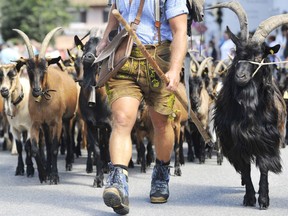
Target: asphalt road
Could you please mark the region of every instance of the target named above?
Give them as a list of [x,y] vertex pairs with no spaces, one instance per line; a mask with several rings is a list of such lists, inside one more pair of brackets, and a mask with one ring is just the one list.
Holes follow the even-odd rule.
[[[150,180],[152,171],[152,167],[148,169],[146,174],[140,173],[140,169],[139,164],[129,171],[130,199],[130,215],[137,216],[184,216],[188,215],[199,216],[242,216],[246,215],[253,216],[288,216],[288,147],[281,150],[283,163],[283,172],[279,175],[269,174],[270,196],[270,206],[268,210],[259,210],[258,204],[254,207],[246,207],[242,206],[242,200],[245,192],[245,188],[241,186],[240,175],[234,171],[234,169],[225,159],[222,166],[217,165],[215,156],[211,159],[207,159],[205,164],[191,163],[187,163],[181,167],[182,171],[182,177],[171,176],[170,181],[170,196],[169,201],[165,204],[151,204],[149,200]],[[85,171],[85,156],[76,159],[71,172],[66,172],[64,156],[59,156],[58,168],[60,179],[60,184],[56,185],[42,184],[38,181],[37,171],[32,179],[25,176],[14,176],[16,165],[17,157],[6,151],[0,151],[0,216],[7,216],[84,216],[104,216],[115,215],[111,208],[106,207],[102,200],[102,196],[103,188],[92,188],[94,174],[87,174]],[[258,191],[259,171],[253,165],[252,170],[252,174],[255,190]]]

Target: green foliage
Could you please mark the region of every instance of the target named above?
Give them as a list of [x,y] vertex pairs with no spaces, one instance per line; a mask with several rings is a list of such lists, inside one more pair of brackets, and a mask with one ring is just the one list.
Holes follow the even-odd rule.
[[23,31],[28,35],[30,39],[34,39],[38,41],[42,41],[44,37],[49,31],[58,26],[64,27],[70,22],[71,18],[70,14],[68,13],[66,9],[69,8],[69,0],[24,0],[8,0],[0,3],[1,11],[0,16],[1,27],[1,31],[3,38],[5,41],[12,38],[18,37],[18,34],[11,29],[15,28],[19,29]]

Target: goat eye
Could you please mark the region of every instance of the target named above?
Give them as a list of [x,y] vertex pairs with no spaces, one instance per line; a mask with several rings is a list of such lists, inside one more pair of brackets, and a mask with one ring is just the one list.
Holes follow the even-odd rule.
[[14,78],[15,77],[17,73],[14,71],[12,71],[8,73],[8,77],[10,78]]

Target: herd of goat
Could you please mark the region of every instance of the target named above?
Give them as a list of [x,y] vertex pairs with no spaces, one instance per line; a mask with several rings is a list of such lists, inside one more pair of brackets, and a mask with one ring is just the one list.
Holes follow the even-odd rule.
[[[200,163],[205,163],[205,158],[212,157],[212,150],[217,151],[217,164],[222,165],[223,154],[241,175],[242,183],[246,188],[243,204],[248,207],[256,204],[255,192],[251,178],[251,162],[255,161],[260,170],[259,195],[258,202],[261,209],[266,209],[269,205],[268,172],[281,173],[280,148],[285,147],[286,125],[286,107],[283,95],[288,89],[288,79],[286,70],[282,63],[269,64],[269,55],[274,54],[279,50],[279,45],[268,47],[265,42],[266,37],[276,28],[288,22],[288,14],[269,18],[261,23],[254,34],[249,35],[247,16],[239,2],[227,2],[213,7],[229,8],[238,16],[241,28],[240,39],[227,28],[232,40],[236,46],[236,56],[228,62],[214,61],[211,57],[195,56],[195,52],[190,51],[189,90],[187,97],[184,85],[180,85],[180,91],[184,97],[189,99],[192,110],[196,115],[211,138],[213,145],[205,143],[193,122],[189,118],[187,110],[176,99],[174,112],[171,116],[171,123],[174,129],[175,141],[175,158],[174,171],[175,175],[181,176],[180,166],[184,163],[183,142],[188,144],[187,161],[194,161],[196,157]],[[94,64],[96,48],[100,38],[96,37],[96,31],[92,28],[89,38],[85,44],[75,35],[75,44],[81,51],[67,59],[45,57],[46,50],[51,39],[61,28],[57,27],[45,36],[38,56],[34,54],[29,37],[19,29],[14,29],[22,38],[27,48],[29,57],[20,59],[10,64],[0,65],[0,92],[2,127],[6,123],[16,143],[18,159],[15,175],[24,175],[26,166],[26,176],[34,176],[33,157],[36,161],[40,183],[50,181],[51,184],[57,184],[59,180],[57,165],[58,152],[66,153],[66,170],[71,171],[75,156],[80,156],[83,144],[87,149],[87,157],[86,172],[91,173],[96,163],[96,174],[93,185],[102,188],[109,158],[109,139],[112,128],[110,110],[105,87],[97,87],[97,79],[101,64]],[[137,148],[137,163],[141,163],[141,173],[154,161],[153,142],[153,129],[146,104],[142,101],[131,137]],[[25,164],[22,156],[23,146],[26,153]],[[78,135],[75,140],[76,130]]]

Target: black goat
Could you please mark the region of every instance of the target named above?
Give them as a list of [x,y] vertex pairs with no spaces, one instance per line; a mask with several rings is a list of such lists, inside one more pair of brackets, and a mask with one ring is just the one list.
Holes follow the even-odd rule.
[[[96,52],[96,47],[100,39],[96,36],[95,32],[92,28],[89,39],[84,45],[79,38],[75,35],[75,44],[81,47],[83,52],[82,59],[84,73],[83,75],[83,79],[80,83],[81,89],[79,99],[79,105],[83,120],[84,120],[87,126],[87,148],[88,154],[86,170],[90,174],[93,170],[93,164],[92,155],[93,153],[96,163],[96,176],[94,180],[94,186],[101,187],[103,186],[104,174],[104,169],[110,160],[109,151],[109,140],[112,128],[111,125],[111,113],[107,98],[106,90],[102,87],[95,90],[96,82],[96,77],[100,69],[98,63],[94,64]],[[91,97],[93,101],[89,101]]]
[[[236,54],[226,76],[221,90],[215,104],[215,128],[223,150],[223,154],[241,175],[242,179],[242,185],[246,185],[246,191],[243,202],[243,206],[254,206],[256,203],[255,190],[251,178],[251,162],[256,162],[256,165],[260,170],[259,194],[258,201],[260,209],[268,209],[269,203],[268,170],[276,173],[280,173],[282,168],[280,154],[280,148],[285,136],[286,112],[285,104],[281,94],[272,77],[273,68],[268,64],[269,60],[268,55],[277,52],[280,46],[268,47],[264,42],[267,35],[274,29],[283,24],[288,22],[288,14],[272,17],[261,23],[252,37],[248,38],[247,23],[242,24],[241,30],[243,29],[240,40],[233,34],[227,26],[227,30],[236,46]],[[240,4],[233,2],[238,5],[236,12],[239,11]],[[246,16],[243,9],[241,16]]]

